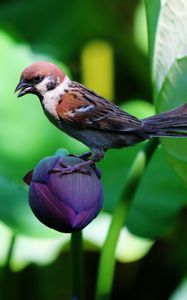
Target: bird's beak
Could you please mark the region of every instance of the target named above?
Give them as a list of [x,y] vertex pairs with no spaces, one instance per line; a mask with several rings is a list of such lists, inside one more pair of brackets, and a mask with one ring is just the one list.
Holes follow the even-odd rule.
[[18,92],[20,89],[20,92],[19,92],[17,97],[21,97],[28,93],[32,93],[33,91],[33,86],[32,86],[27,82],[23,79],[18,83],[18,84],[15,90],[15,92]]

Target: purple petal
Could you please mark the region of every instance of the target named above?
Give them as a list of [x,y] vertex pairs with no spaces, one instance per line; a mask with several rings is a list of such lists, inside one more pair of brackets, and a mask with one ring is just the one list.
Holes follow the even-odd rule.
[[35,182],[47,183],[48,178],[49,176],[48,171],[55,168],[56,165],[60,159],[60,156],[50,156],[41,160],[37,165],[34,170],[32,180]]
[[79,173],[75,173],[59,176],[59,173],[54,174],[54,173],[49,176],[48,182],[48,186],[51,191],[63,202],[70,206],[78,213],[82,211],[87,209],[92,208],[94,203],[97,202],[100,197],[101,193],[101,184],[99,180],[94,171],[90,168],[90,172],[91,176],[86,174]]
[[95,206],[93,208],[86,211],[80,212],[82,213],[77,214],[77,216],[75,220],[73,226],[74,224],[74,229],[77,230],[83,229],[85,227],[97,216],[100,211],[102,207],[102,201],[99,202],[100,205],[97,204],[99,203],[95,203]]
[[[90,211],[85,211],[80,214],[78,214],[70,207],[57,199],[51,192],[46,185],[39,183],[31,183],[29,193],[29,203],[33,212],[38,219],[47,226],[62,232],[71,232],[82,228],[85,224],[89,223],[88,218],[89,220]],[[91,219],[95,218],[94,215],[91,211]]]

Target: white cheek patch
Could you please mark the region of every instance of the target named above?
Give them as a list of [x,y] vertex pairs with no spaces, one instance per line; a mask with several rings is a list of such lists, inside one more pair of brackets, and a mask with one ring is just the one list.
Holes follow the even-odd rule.
[[47,91],[47,85],[50,81],[50,77],[47,77],[43,80],[41,80],[43,81],[35,86],[38,91],[39,91],[42,96],[44,96],[44,95]]
[[[44,107],[48,112],[49,113],[58,118],[58,116],[56,112],[56,106],[58,105],[59,101],[64,94],[67,89],[69,88],[69,84],[71,83],[70,79],[66,76],[63,81],[63,82],[58,85],[57,86],[55,89],[47,91],[47,82],[48,84],[50,80],[49,77],[43,80],[39,85],[45,82],[45,89],[43,86],[43,90],[45,90],[42,95],[43,96],[43,100],[42,102]],[[38,89],[38,86],[37,87]]]

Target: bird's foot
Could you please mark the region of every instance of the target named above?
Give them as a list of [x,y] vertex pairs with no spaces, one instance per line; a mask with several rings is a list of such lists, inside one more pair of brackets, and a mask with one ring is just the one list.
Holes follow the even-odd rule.
[[86,161],[82,163],[77,164],[70,166],[71,165],[67,165],[61,162],[60,165],[62,168],[63,169],[59,168],[57,169],[52,169],[48,171],[49,174],[54,173],[60,173],[60,176],[67,174],[70,174],[76,172],[88,175],[92,175],[90,173],[85,167],[93,163],[91,160],[90,161]]
[[68,156],[75,157],[77,157],[83,160],[87,161],[90,157],[92,154],[92,152],[87,152],[78,156],[73,154],[68,154]]
[[90,175],[90,173],[85,167],[91,164],[93,162],[91,161],[84,161],[86,162],[76,164],[71,166],[68,166],[62,163],[59,164],[64,168],[61,171],[61,175],[66,174],[70,174],[74,172],[76,172],[84,174]]
[[87,160],[92,156],[92,152],[87,152],[79,156],[80,159]]

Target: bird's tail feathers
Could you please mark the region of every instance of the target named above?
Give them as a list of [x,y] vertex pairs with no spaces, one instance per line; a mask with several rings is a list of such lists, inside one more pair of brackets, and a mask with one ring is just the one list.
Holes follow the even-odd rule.
[[143,130],[148,134],[149,138],[156,137],[187,137],[187,103],[175,109],[165,112],[146,118],[142,120],[143,126]]

